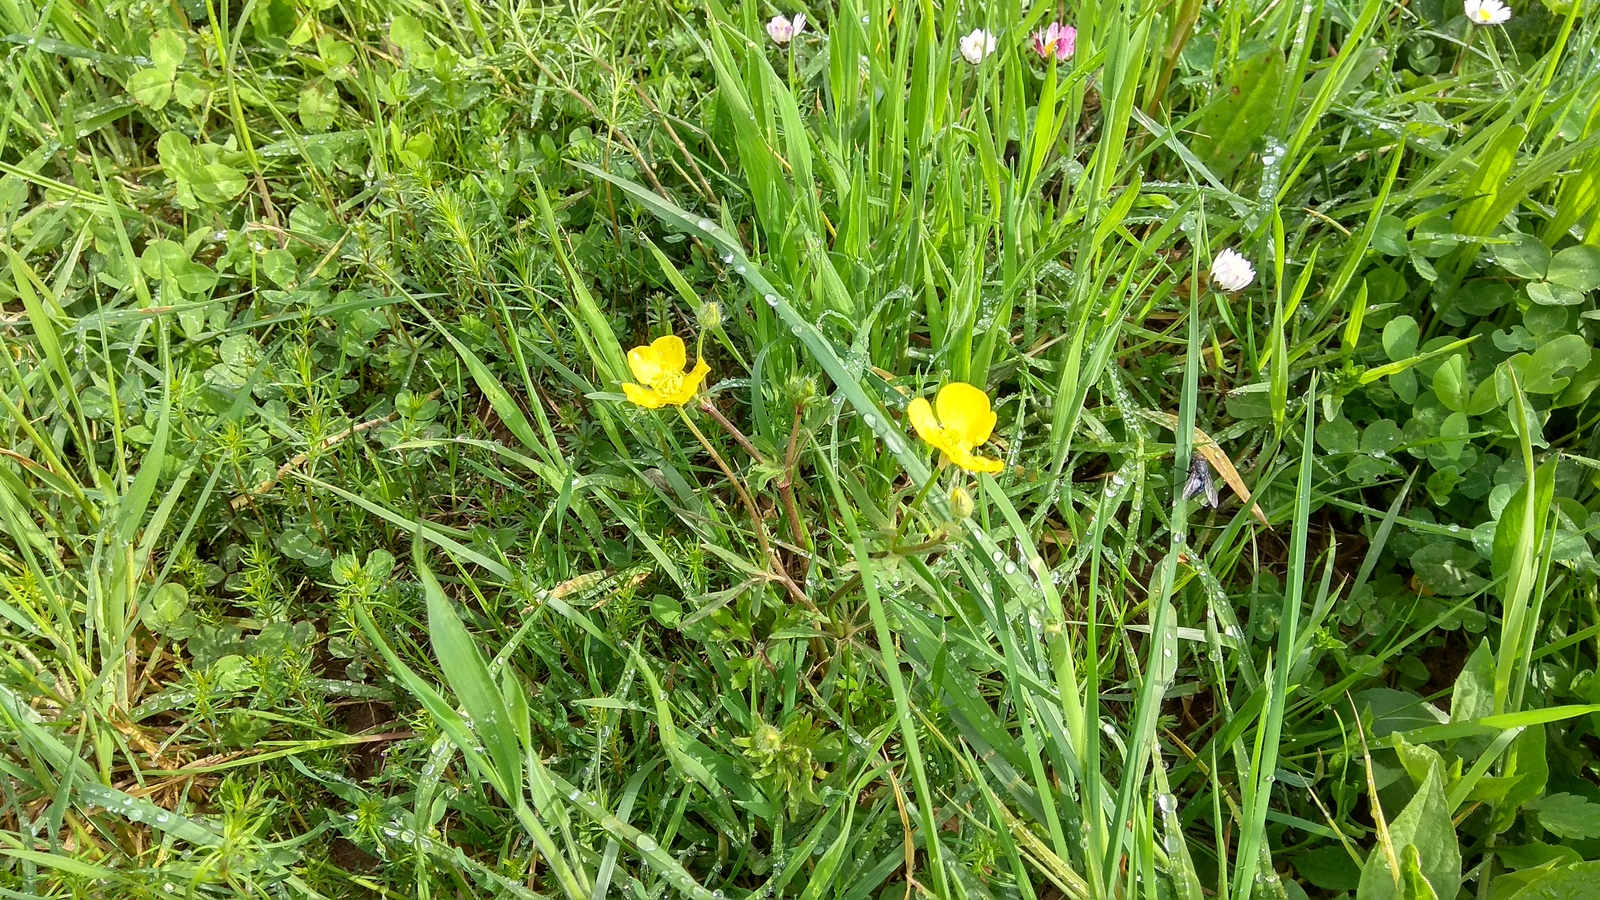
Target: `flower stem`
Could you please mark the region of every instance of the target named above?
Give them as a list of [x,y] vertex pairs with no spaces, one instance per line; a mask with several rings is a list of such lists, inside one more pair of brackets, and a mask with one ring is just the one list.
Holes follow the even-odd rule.
[[904,533],[907,526],[918,510],[932,487],[938,480],[939,470],[936,469],[920,489],[906,513],[891,540],[889,549],[891,553],[898,553],[899,542]]
[[750,516],[759,548],[769,567],[775,569],[777,578],[793,597],[813,612],[821,615],[820,611],[795,583],[772,548],[760,512],[741,480],[734,474],[721,455],[694,423],[682,406],[677,406],[676,410],[687,426],[718,466],[735,490]]

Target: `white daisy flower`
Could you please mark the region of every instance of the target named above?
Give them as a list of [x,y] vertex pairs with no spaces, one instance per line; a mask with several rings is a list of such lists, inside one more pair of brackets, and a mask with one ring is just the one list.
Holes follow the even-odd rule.
[[1224,291],[1231,292],[1239,291],[1251,284],[1255,277],[1255,271],[1249,262],[1240,254],[1231,248],[1227,248],[1218,253],[1214,260],[1210,273],[1213,284]]
[[1502,25],[1511,18],[1512,13],[1509,7],[1501,0],[1465,0],[1464,7],[1465,14],[1474,25]]
[[975,29],[960,40],[960,53],[970,63],[976,66],[995,51],[997,44],[995,35],[985,29]]

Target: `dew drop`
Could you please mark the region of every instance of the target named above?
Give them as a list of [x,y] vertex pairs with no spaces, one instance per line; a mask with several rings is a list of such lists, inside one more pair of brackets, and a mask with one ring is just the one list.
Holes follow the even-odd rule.
[[992,554],[992,558],[994,562],[999,563],[1003,561],[1004,557],[1003,551],[996,549]]
[[1156,799],[1157,804],[1162,813],[1170,815],[1177,809],[1177,799],[1173,794],[1164,792],[1158,795]]
[[802,328],[800,324],[793,324],[790,330],[792,335],[799,336],[802,332]]
[[777,307],[780,298],[775,294],[769,293],[764,296],[765,301],[769,307]]
[[1460,531],[1460,526],[1457,524],[1451,524],[1449,527],[1449,531],[1452,533],[1456,533]]
[[736,274],[740,275],[744,275],[747,271],[747,267],[742,263],[735,266],[735,270]]
[[703,231],[710,232],[714,231],[716,227],[715,223],[708,219],[702,218],[697,224],[699,229]]
[[1004,565],[1003,570],[1006,575],[1011,575],[1016,573],[1017,567],[1015,563],[1008,560]]
[[658,848],[656,842],[649,835],[641,835],[637,841],[637,847],[641,852],[648,853],[655,851]]

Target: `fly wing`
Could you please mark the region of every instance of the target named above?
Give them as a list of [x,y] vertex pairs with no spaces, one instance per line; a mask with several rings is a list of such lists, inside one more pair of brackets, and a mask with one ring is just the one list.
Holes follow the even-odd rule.
[[1183,498],[1187,500],[1203,493],[1207,502],[1214,508],[1220,508],[1220,497],[1211,466],[1201,454],[1192,455],[1189,473],[1183,489]]

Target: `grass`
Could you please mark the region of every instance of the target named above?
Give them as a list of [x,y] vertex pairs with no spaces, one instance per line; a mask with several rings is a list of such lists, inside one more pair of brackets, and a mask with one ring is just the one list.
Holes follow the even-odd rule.
[[[8,279],[0,276],[0,518],[0,888],[9,896],[603,897],[1397,898],[1577,897],[1600,865],[1596,577],[1600,128],[1591,3],[1519,5],[1507,25],[1475,28],[1448,2],[961,4],[853,2],[804,10],[811,25],[786,47],[767,39],[768,6],[623,3],[557,6],[267,2],[128,7],[81,1],[0,7],[8,39],[0,175]],[[945,464],[909,424],[908,403],[960,380],[993,400],[992,476]],[[630,350],[672,333],[712,370],[685,406],[648,411],[626,401]],[[1070,60],[1041,61],[1027,39],[1059,16],[1078,31]],[[1208,270],[1224,247],[1254,263],[1253,284],[1222,292]],[[996,33],[996,53],[969,64],[959,42],[976,27]],[[1185,483],[1214,470],[1220,505]]]

